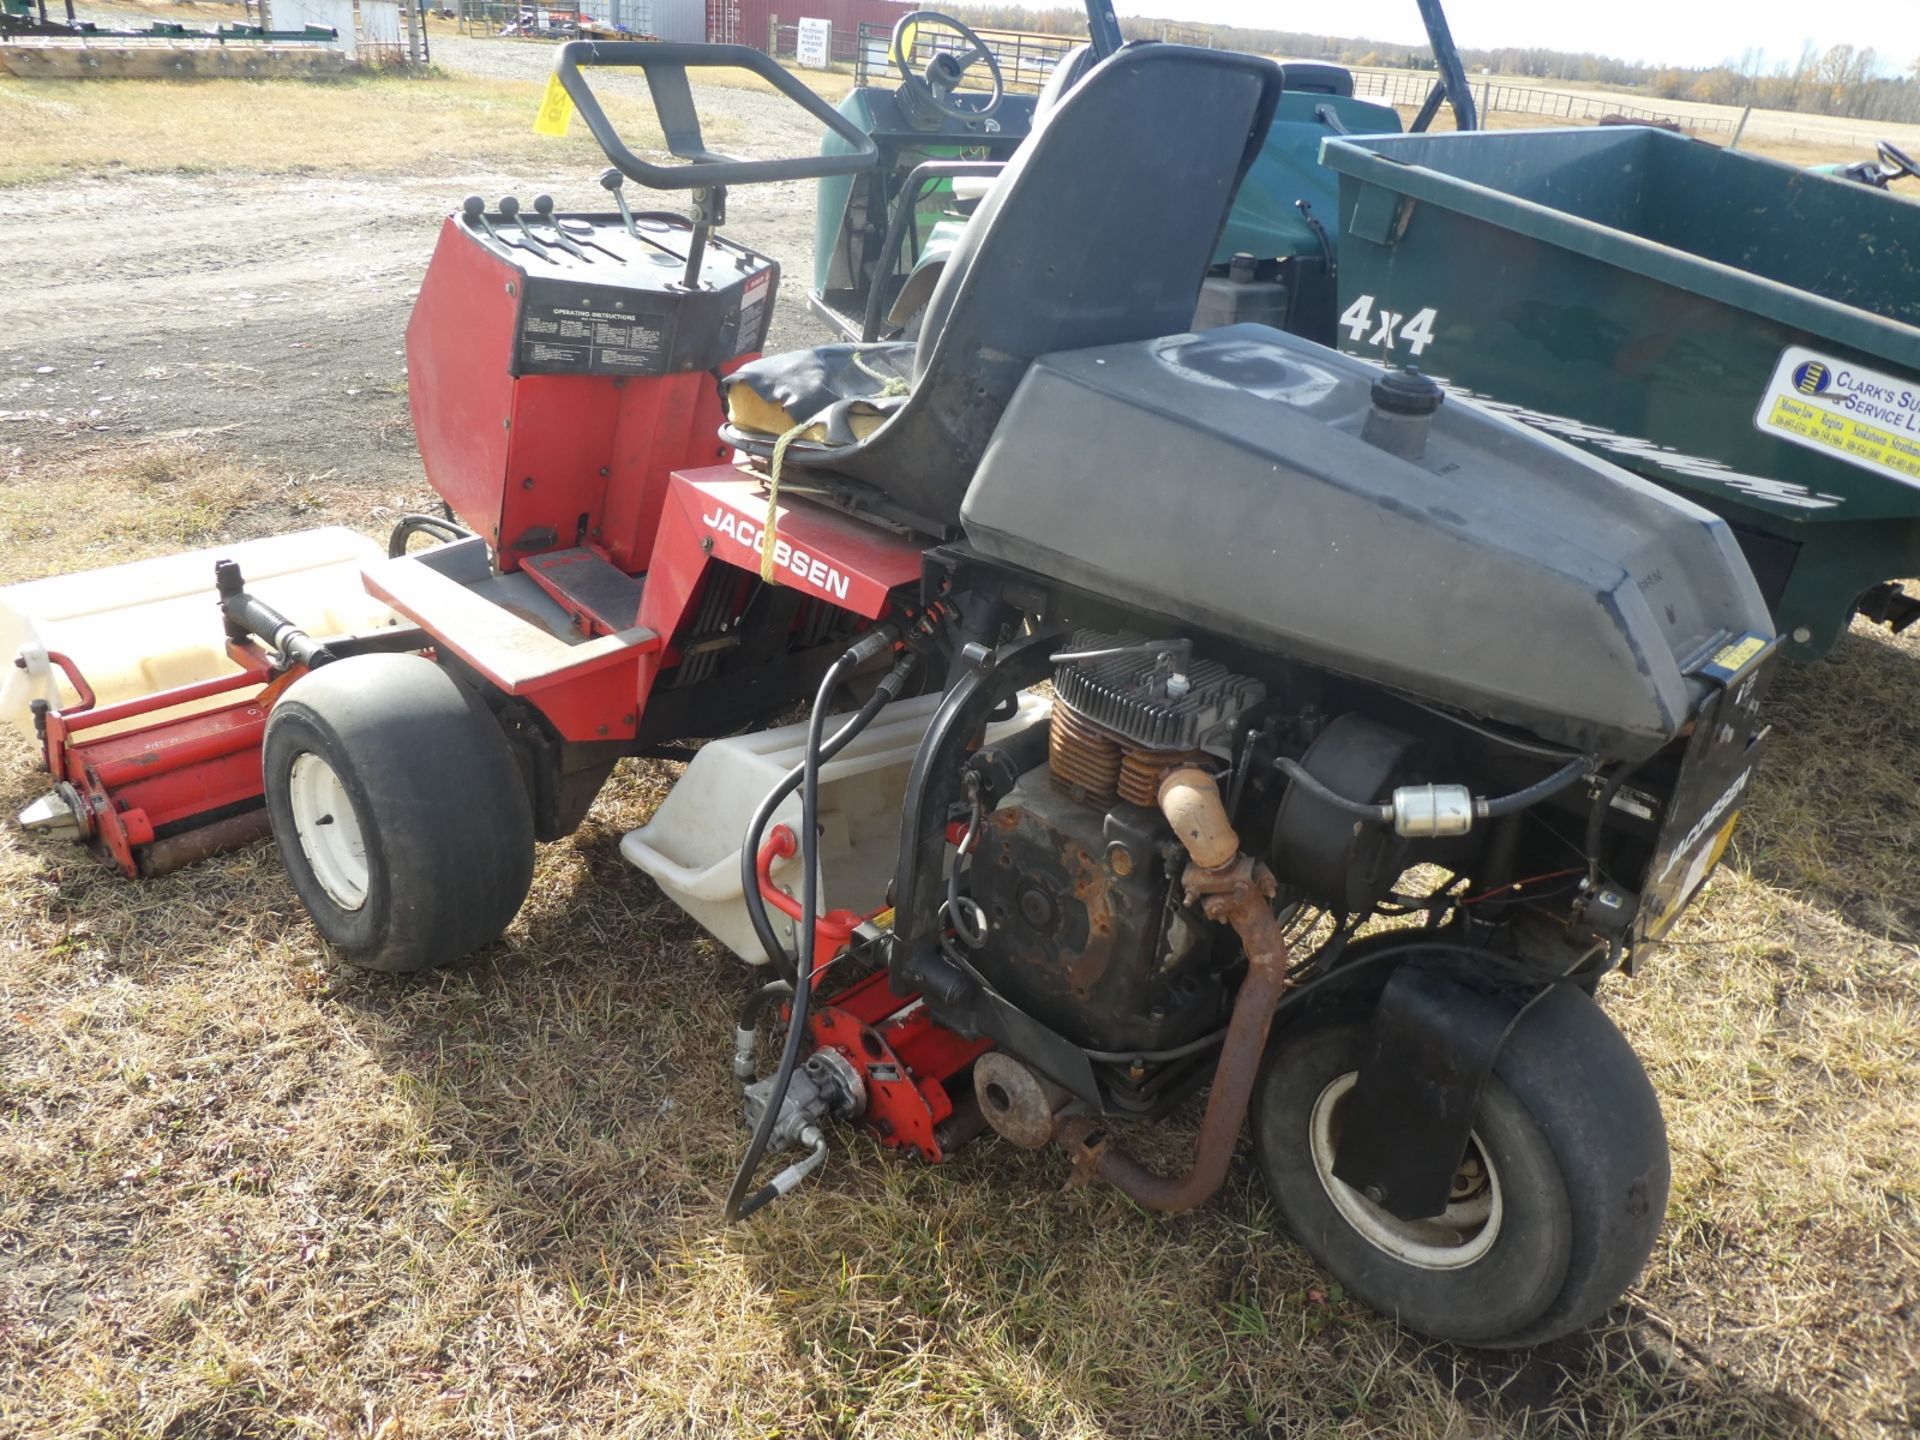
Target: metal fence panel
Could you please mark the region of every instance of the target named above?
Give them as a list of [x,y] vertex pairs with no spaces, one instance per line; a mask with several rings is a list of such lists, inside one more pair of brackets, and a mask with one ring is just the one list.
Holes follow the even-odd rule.
[[[1735,122],[1727,118],[1692,115],[1637,105],[1623,99],[1573,94],[1534,86],[1505,84],[1485,79],[1470,86],[1481,111],[1529,114],[1572,120],[1596,120],[1613,115],[1665,125],[1677,125],[1690,134],[1731,133]],[[1355,71],[1355,93],[1357,97],[1381,100],[1397,106],[1417,108],[1425,99],[1436,78],[1432,71]]]
[[[1073,36],[973,27],[999,63],[1006,91],[1036,93],[1046,82],[1056,64],[1080,41]],[[888,51],[892,28],[863,23],[842,54],[838,31],[835,36],[835,59],[853,63],[856,84],[885,83],[895,74]],[[936,53],[965,50],[965,42],[954,32],[930,25],[916,25],[911,68],[920,73]],[[982,64],[969,69],[962,89],[983,91],[988,85],[988,72]],[[781,36],[782,54],[791,54],[792,38]]]

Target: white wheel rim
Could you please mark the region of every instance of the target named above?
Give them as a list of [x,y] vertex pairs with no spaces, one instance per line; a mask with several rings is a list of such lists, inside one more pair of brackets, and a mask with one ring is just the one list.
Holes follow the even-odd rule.
[[1329,1083],[1315,1102],[1310,1119],[1311,1159],[1323,1189],[1343,1219],[1371,1245],[1407,1264],[1426,1270],[1456,1270],[1475,1263],[1492,1249],[1501,1228],[1504,1207],[1499,1176],[1476,1132],[1471,1136],[1468,1154],[1453,1186],[1456,1198],[1440,1216],[1412,1221],[1399,1219],[1332,1174],[1344,1102],[1358,1080],[1357,1072],[1348,1072]]
[[360,825],[347,792],[329,762],[313,752],[302,752],[294,758],[289,777],[289,801],[296,838],[315,878],[335,905],[346,911],[358,910],[367,900],[370,872]]

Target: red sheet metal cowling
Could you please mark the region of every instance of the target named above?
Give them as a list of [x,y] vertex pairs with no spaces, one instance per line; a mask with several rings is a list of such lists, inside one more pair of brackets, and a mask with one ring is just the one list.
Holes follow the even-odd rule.
[[[523,275],[453,218],[446,220],[406,334],[410,395],[419,447],[431,484],[461,519],[489,541],[503,570],[515,569],[524,556],[585,541],[622,572],[638,573],[649,565],[669,474],[674,468],[728,458],[716,435],[724,418],[717,386],[705,370],[645,377],[616,374],[514,374],[514,344]],[[777,272],[765,268],[747,281],[749,289],[776,285]],[[744,353],[719,364],[724,374],[753,357]]]
[[[661,516],[655,553],[640,604],[639,623],[663,638],[679,634],[708,565],[716,562],[759,575],[762,532],[769,514],[763,479],[729,465],[675,472]],[[776,572],[781,584],[871,620],[888,615],[895,591],[918,583],[923,565],[922,546],[905,537],[806,501],[781,502],[776,507]],[[680,659],[669,646],[642,658],[641,704],[661,670]]]

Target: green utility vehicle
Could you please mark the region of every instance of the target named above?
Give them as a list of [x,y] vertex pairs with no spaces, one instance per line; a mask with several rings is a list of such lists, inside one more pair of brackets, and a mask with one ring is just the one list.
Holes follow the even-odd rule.
[[[1195,331],[1253,320],[1384,362],[1416,366],[1448,385],[1689,497],[1729,520],[1795,658],[1824,655],[1858,612],[1902,630],[1920,610],[1895,582],[1920,573],[1920,207],[1884,184],[1907,174],[1902,151],[1883,145],[1875,176],[1807,171],[1645,127],[1479,133],[1473,99],[1438,0],[1420,0],[1437,75],[1429,100],[1403,135],[1397,110],[1356,97],[1351,73],[1325,64],[1283,65],[1286,92],[1196,287]],[[1119,36],[1103,0],[1089,0],[1089,41],[1062,56],[1038,97],[1009,94],[994,49],[963,24],[927,11],[904,17],[888,47],[898,86],[859,85],[840,108],[880,149],[875,171],[820,184],[813,307],[851,340],[911,339],[954,244],[1002,165]],[[1445,104],[1457,134],[1422,134]],[[1048,257],[1071,287],[1076,260]]]
[[[929,10],[902,16],[886,47],[893,84],[857,84],[838,108],[879,149],[879,163],[870,173],[821,181],[818,191],[811,308],[847,338],[866,342],[909,337],[965,225],[1010,157],[1094,63],[1120,47],[1120,33],[1105,0],[1088,0],[1090,40],[1061,47],[1037,95],[1020,93],[1009,81],[996,46],[956,19]],[[1319,147],[1328,137],[1400,131],[1400,116],[1390,105],[1355,98],[1352,72],[1328,63],[1288,63],[1275,117],[1213,249],[1212,324],[1259,320],[1315,338],[1330,336],[1334,318],[1337,177],[1319,164]],[[1477,113],[1437,0],[1419,0],[1440,65],[1433,93],[1413,127],[1422,131],[1447,102],[1460,129],[1474,128]],[[849,142],[829,131],[822,153],[847,153]],[[1154,156],[1136,156],[1136,167],[1154,163]],[[1171,155],[1180,137],[1164,137]]]
[[1920,573],[1920,206],[1869,186],[1639,127],[1334,139],[1322,149],[1324,164],[1340,176],[1339,345],[1352,353],[1411,363],[1504,413],[1573,441],[1716,511],[1730,522],[1794,655],[1813,659],[1832,647],[1856,609],[1901,629],[1920,616],[1920,604],[1892,582]]

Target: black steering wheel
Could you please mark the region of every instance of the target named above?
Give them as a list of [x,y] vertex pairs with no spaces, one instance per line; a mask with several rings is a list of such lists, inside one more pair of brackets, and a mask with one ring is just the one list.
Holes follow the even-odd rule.
[[1920,165],[1901,149],[1888,140],[1880,140],[1877,148],[1880,161],[1893,172],[1887,176],[1889,180],[1902,177],[1920,178]]
[[[916,90],[939,111],[956,119],[969,120],[992,115],[998,108],[1005,92],[1002,74],[994,53],[967,24],[950,16],[930,10],[914,10],[901,17],[893,29],[888,51],[905,87]],[[913,73],[908,38],[912,27],[921,24],[942,26],[958,34],[970,47],[963,51],[938,49],[921,75]],[[988,66],[992,80],[991,91],[983,105],[962,104],[952,96],[967,70],[983,59]]]

